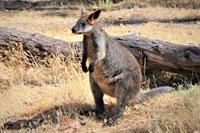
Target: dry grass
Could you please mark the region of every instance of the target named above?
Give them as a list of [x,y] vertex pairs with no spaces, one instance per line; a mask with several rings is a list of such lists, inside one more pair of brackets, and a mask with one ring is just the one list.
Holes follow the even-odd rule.
[[[81,41],[83,36],[72,35],[70,28],[74,25],[76,21],[79,16],[79,11],[62,10],[58,12],[60,13],[67,12],[68,15],[66,17],[62,17],[55,15],[54,16],[44,15],[53,11],[29,11],[7,12],[0,12],[0,26],[15,28],[25,31],[31,32],[35,32],[43,34],[51,37],[68,41]],[[108,27],[103,26],[106,31],[111,35],[117,36],[118,35],[124,35],[129,34],[133,32],[142,36],[154,39],[158,39],[175,43],[181,43],[185,44],[188,43],[192,43],[199,44],[200,42],[199,36],[200,32],[200,28],[199,21],[197,25],[192,23],[190,24],[170,24],[166,23],[166,24],[154,22],[138,25],[123,25],[115,26],[109,25]],[[164,18],[168,19],[173,18],[182,18],[193,15],[192,16],[200,14],[200,10],[188,9],[178,9],[155,7],[156,8],[149,7],[145,8],[124,9],[117,11],[108,11],[102,13],[101,20],[104,20],[124,18],[127,19],[127,18],[140,19],[144,18],[153,19]]]
[[[165,94],[161,96],[152,99],[148,102],[143,105],[139,105],[131,106],[126,109],[125,115],[120,124],[114,127],[108,129],[106,128],[98,128],[101,126],[93,124],[89,130],[88,132],[91,132],[93,130],[97,132],[111,132],[115,133],[126,132],[190,132],[199,131],[200,129],[200,103],[199,105],[200,87],[198,86],[193,86],[188,90],[180,91],[170,94]],[[88,127],[84,128],[84,126],[81,130],[81,132],[87,132],[88,128]]]
[[[64,103],[71,104],[78,107],[79,101],[84,101],[85,104],[92,103],[92,97],[89,91],[89,87],[88,80],[87,76],[80,73],[76,70],[77,64],[73,63],[68,64],[68,67],[64,64],[60,64],[61,61],[56,57],[51,64],[49,68],[44,66],[28,67],[24,67],[24,64],[20,64],[16,66],[10,66],[10,61],[8,67],[5,63],[0,63],[0,69],[1,77],[3,76],[7,78],[9,83],[6,87],[4,91],[0,94],[1,98],[0,103],[1,110],[0,115],[0,119],[1,125],[5,119],[10,117],[16,116],[20,116],[20,117],[33,115],[37,112],[42,112],[51,108],[55,106],[63,105]],[[33,82],[27,82],[31,80]],[[79,104],[84,104],[83,102]]]
[[[65,107],[67,114],[75,114],[79,112],[79,110],[87,106],[92,107],[94,102],[89,87],[88,75],[82,74],[77,66],[77,64],[72,62],[67,65],[58,58],[55,57],[49,67],[38,65],[34,67],[25,67],[22,61],[16,62],[15,58],[8,62],[0,63],[0,69],[1,77],[4,75],[9,82],[4,91],[0,95],[1,98],[0,103],[1,110],[0,115],[0,124],[2,124],[6,121],[11,119],[25,119],[35,114],[40,113],[58,106]],[[147,102],[141,105],[130,106],[126,108],[125,116],[117,126],[110,128],[102,127],[102,122],[96,121],[93,117],[85,118],[84,121],[85,125],[80,128],[78,132],[116,132],[140,132],[144,131],[149,132],[184,132],[200,130],[200,111],[200,105],[198,101],[200,100],[200,86],[191,86],[189,90],[181,90],[171,94],[167,94],[154,98]],[[58,132],[57,126],[50,123],[46,125],[42,125],[35,130],[37,132]],[[27,84],[28,79],[29,80],[39,81],[40,84]],[[113,101],[106,97],[106,103],[110,105]],[[28,129],[21,129],[20,132],[28,132]],[[51,84],[43,82],[45,81],[51,81]],[[78,121],[81,121],[77,118]]]
[[[57,106],[67,106],[67,113],[78,113],[79,110],[86,106],[92,107],[94,102],[89,87],[88,75],[81,72],[79,64],[69,60],[68,63],[61,61],[59,57],[49,58],[47,59],[50,63],[49,67],[37,64],[31,67],[27,64],[26,60],[21,52],[16,51],[9,57],[9,61],[0,61],[0,77],[4,83],[1,87],[0,94],[1,99],[0,102],[0,125],[12,118],[26,118],[36,113],[45,111]],[[149,132],[186,132],[200,130],[200,118],[196,116],[200,116],[200,106],[198,102],[200,95],[200,86],[192,86],[190,90],[186,91],[180,91],[170,94],[166,94],[153,99],[143,105],[138,105],[127,107],[124,118],[117,126],[110,128],[103,128],[101,122],[97,121],[93,118],[85,118],[86,125],[81,127],[81,129],[77,132],[140,132],[144,131]],[[72,34],[70,30],[79,15],[79,11],[74,11],[73,14],[66,17],[52,16],[43,15],[48,11],[22,11],[18,12],[0,12],[0,26],[16,28],[24,31],[41,33],[48,36],[69,41],[78,41],[82,40],[82,36],[76,36]],[[200,44],[200,24],[167,24],[152,22],[154,23],[149,23],[137,25],[104,26],[104,28],[110,35],[114,36],[135,33],[145,37],[177,43],[191,43]],[[131,17],[136,18],[141,18],[145,17],[150,19],[159,18],[186,17],[184,16],[199,14],[200,10],[184,9],[170,9],[157,7],[153,8],[146,8],[124,9],[117,12],[113,11],[103,12],[102,19],[118,19],[118,17],[127,18]],[[55,125],[50,123],[46,125],[42,125],[35,130],[37,132],[58,132]],[[106,97],[106,103],[108,104],[113,103],[113,100]],[[18,132],[28,132],[28,129],[22,129]]]

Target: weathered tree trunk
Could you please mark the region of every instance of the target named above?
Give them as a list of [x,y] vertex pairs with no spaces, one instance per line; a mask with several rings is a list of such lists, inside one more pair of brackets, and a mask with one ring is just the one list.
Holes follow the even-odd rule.
[[[165,71],[170,72],[182,74],[185,77],[192,77],[199,81],[194,81],[199,83],[200,67],[200,47],[196,45],[179,45],[161,41],[157,40],[152,40],[134,35],[127,35],[129,36],[115,37],[114,39],[124,46],[130,50],[133,55],[137,58],[143,68],[143,72],[150,77],[159,73],[158,78],[161,71]],[[11,48],[17,45],[21,44],[23,49],[24,50],[31,54],[31,56],[37,56],[41,58],[45,57],[46,55],[60,53],[67,57],[76,57],[80,59],[81,55],[82,47],[82,42],[67,42],[60,40],[51,38],[40,34],[34,33],[29,33],[20,31],[13,29],[4,28],[0,28],[0,49],[5,48],[3,49]],[[2,57],[5,56],[3,52],[1,52]]]

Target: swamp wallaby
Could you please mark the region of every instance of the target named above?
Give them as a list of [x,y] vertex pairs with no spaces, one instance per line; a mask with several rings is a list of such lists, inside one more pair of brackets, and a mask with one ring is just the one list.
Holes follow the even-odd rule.
[[[141,70],[140,66],[136,59],[129,50],[119,44],[106,33],[103,29],[96,25],[96,21],[101,13],[101,10],[97,10],[91,14],[87,14],[84,8],[82,6],[81,13],[81,17],[72,29],[73,34],[83,34],[83,48],[82,61],[81,63],[83,72],[89,72],[90,84],[91,88],[94,98],[96,107],[95,112],[97,117],[101,117],[104,111],[104,103],[103,98],[104,94],[111,96],[116,98],[117,104],[113,113],[107,116],[107,123],[105,124],[112,125],[121,117],[126,106],[131,99],[135,99],[137,101],[139,98],[144,99],[148,96],[143,95],[138,98],[138,94],[141,86],[142,77]],[[89,68],[86,65],[87,60],[89,64]]]

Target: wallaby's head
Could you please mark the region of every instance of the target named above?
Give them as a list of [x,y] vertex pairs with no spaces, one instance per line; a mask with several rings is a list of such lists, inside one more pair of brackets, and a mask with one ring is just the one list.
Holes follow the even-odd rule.
[[86,34],[90,33],[93,29],[95,24],[96,24],[96,20],[97,20],[101,12],[101,10],[97,10],[94,12],[88,15],[88,14],[83,6],[82,8],[81,6],[81,16],[76,23],[72,29],[71,29],[74,34]]

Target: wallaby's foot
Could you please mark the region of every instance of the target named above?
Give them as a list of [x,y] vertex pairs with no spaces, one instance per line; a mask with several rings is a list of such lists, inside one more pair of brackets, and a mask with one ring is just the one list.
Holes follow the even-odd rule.
[[95,110],[95,115],[97,119],[102,120],[103,120],[105,116],[104,111],[105,110]]
[[121,118],[123,114],[123,111],[124,109],[118,106],[113,109],[115,110],[110,110],[112,111],[108,113],[110,114],[107,114],[107,116],[105,120],[104,121],[103,127],[104,126],[110,126],[108,127],[113,126],[117,124],[118,124],[118,123]]
[[104,120],[103,126],[107,126],[110,127],[115,125],[118,124],[118,123],[122,116],[122,112],[118,112],[120,113],[114,115],[114,116],[109,117]]
[[89,110],[84,110],[79,113],[80,116],[90,117],[91,116],[95,113],[95,109],[87,109]]
[[105,115],[104,114],[104,110],[91,109],[89,110],[84,110],[80,112],[80,116],[91,117],[89,116],[94,116],[95,115],[97,119],[102,120],[103,120]]
[[109,127],[117,125],[120,119],[121,118],[116,119],[110,118],[108,118],[104,120],[103,127]]

